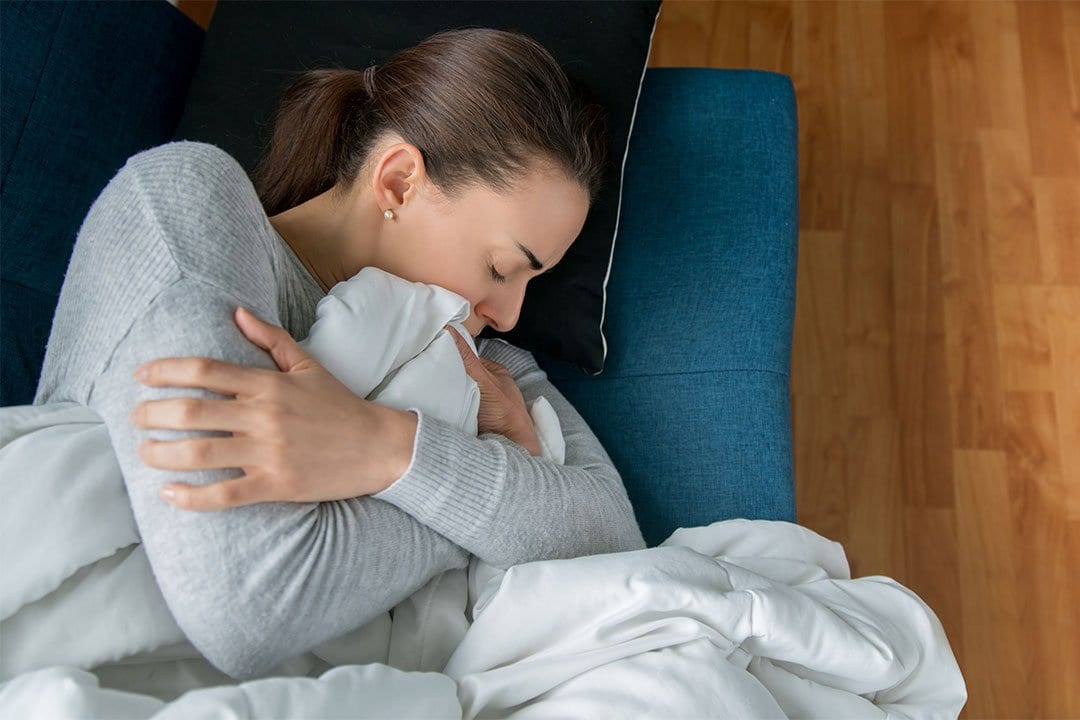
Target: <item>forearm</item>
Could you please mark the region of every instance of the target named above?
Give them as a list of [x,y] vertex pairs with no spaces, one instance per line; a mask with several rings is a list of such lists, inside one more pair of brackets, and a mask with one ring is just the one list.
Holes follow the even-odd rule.
[[558,414],[567,443],[565,465],[559,465],[535,456],[513,440],[489,433],[472,439],[453,426],[426,415],[419,421],[411,465],[398,481],[372,497],[391,502],[488,563],[501,567],[532,561],[640,549],[646,547],[621,480],[607,454],[585,422],[531,360],[515,355],[507,361],[520,363],[515,375],[527,403],[542,395],[550,401]]

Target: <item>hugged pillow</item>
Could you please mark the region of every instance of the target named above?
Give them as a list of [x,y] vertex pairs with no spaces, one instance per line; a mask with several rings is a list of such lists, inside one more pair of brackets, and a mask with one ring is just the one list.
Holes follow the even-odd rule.
[[219,2],[207,33],[202,56],[174,139],[198,140],[214,144],[232,154],[251,175],[271,133],[273,114],[282,92],[300,72],[314,68],[340,66],[360,69],[386,61],[392,54],[442,30],[465,27],[488,27],[523,32],[544,45],[564,68],[571,80],[583,83],[606,110],[610,136],[610,163],[605,182],[580,234],[555,270],[530,280],[517,327],[505,334],[486,328],[480,337],[501,337],[522,348],[543,353],[597,375],[602,370],[607,351],[603,328],[607,284],[616,235],[624,160],[661,0],[486,2],[394,2]]

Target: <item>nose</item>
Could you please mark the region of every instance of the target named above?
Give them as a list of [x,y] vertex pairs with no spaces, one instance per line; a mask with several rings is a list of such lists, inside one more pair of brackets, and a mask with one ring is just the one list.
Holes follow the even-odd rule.
[[517,289],[507,288],[507,292],[499,296],[483,302],[477,307],[477,313],[482,318],[498,332],[507,332],[515,327],[519,319],[524,297],[524,283]]

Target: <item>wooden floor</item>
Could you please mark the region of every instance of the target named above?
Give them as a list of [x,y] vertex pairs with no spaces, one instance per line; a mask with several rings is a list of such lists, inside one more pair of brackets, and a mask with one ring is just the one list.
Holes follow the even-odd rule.
[[941,618],[969,687],[968,718],[1080,718],[1080,188],[1080,2],[705,2],[665,0],[649,65],[764,69],[792,76],[798,101],[801,218],[797,306],[792,381],[799,522],[845,545],[856,575],[889,575],[916,591]]

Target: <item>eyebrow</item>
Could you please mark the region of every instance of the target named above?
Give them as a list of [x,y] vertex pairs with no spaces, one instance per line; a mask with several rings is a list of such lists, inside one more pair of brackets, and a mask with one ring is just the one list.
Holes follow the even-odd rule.
[[520,242],[516,242],[517,247],[523,252],[530,264],[532,270],[543,270],[543,265],[529,249]]
[[[519,242],[514,242],[523,253],[529,262],[531,269],[536,270],[544,270],[544,266],[526,246]],[[550,272],[555,268],[553,266],[545,271],[545,273]]]

